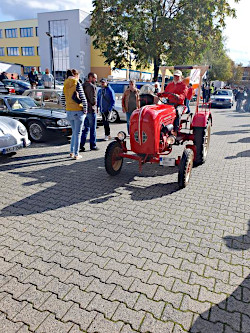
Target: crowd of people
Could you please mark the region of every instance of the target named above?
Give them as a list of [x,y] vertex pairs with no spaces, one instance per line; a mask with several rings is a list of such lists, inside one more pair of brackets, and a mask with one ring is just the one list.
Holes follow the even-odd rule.
[[[90,132],[90,150],[98,150],[96,143],[97,111],[99,110],[101,114],[104,128],[104,141],[111,140],[109,120],[112,110],[115,104],[115,95],[114,91],[108,83],[107,79],[103,78],[100,80],[101,88],[97,91],[96,83],[98,79],[96,74],[92,72],[89,73],[86,82],[82,83],[79,76],[79,72],[75,69],[67,71],[60,103],[66,108],[67,116],[72,128],[72,135],[70,147],[70,157],[77,159],[83,158],[78,152],[84,152],[87,138]],[[174,124],[173,135],[178,136],[178,131],[180,124],[181,112],[177,105],[186,105],[187,109],[186,113],[190,113],[190,101],[197,92],[193,88],[191,83],[185,83],[181,70],[176,70],[173,74],[173,81],[167,84],[164,92],[160,92],[160,84],[156,82],[148,87],[148,91],[144,89],[144,93],[137,89],[135,80],[130,80],[129,85],[122,97],[122,109],[126,116],[128,137],[130,133],[130,118],[133,111],[147,104],[158,104],[159,98],[164,97],[168,98],[168,103],[174,105],[176,109],[176,117]],[[246,108],[249,112],[249,104],[250,94],[248,89],[240,88],[234,91],[236,103],[236,110],[241,110],[244,99]],[[208,103],[216,89],[213,84],[205,83],[202,87],[202,97],[204,103]],[[54,78],[47,67],[41,78],[44,88],[50,89],[53,86]],[[38,84],[38,75],[33,66],[28,75],[29,82],[34,89]],[[0,74],[0,80],[8,78],[5,72]]]

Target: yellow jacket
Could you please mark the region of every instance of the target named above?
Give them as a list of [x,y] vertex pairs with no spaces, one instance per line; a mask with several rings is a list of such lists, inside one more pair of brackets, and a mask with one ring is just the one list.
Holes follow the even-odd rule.
[[64,81],[64,85],[63,92],[65,96],[66,104],[66,111],[83,111],[83,103],[79,104],[74,101],[73,102],[72,96],[74,92],[75,90],[76,92],[76,88],[78,81],[76,78],[68,78]]

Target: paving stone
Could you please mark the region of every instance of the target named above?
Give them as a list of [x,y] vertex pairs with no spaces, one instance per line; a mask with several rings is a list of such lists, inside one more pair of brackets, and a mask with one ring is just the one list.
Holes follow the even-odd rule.
[[166,305],[161,318],[162,321],[169,321],[177,323],[183,326],[184,329],[187,330],[190,328],[192,322],[193,314],[192,312],[187,311],[183,312],[174,308],[173,307],[171,304],[166,304]]
[[51,295],[50,297],[46,299],[46,300],[39,308],[39,310],[44,311],[48,311],[53,313],[57,319],[61,319],[63,317],[73,304],[73,302],[71,301],[66,301],[59,299],[54,295]]
[[52,314],[50,314],[36,330],[37,333],[52,333],[50,332],[57,333],[55,332],[62,333],[68,333],[72,326],[72,323],[64,323],[56,319],[54,315]]
[[127,308],[124,304],[120,304],[117,309],[115,313],[111,319],[116,322],[117,321],[122,321],[131,325],[134,330],[138,330],[143,319],[145,314],[143,311],[135,311]]
[[204,319],[200,317],[198,317],[190,329],[190,333],[218,333],[216,332],[220,333],[224,332],[223,324],[221,323],[213,323]]
[[160,286],[159,286],[154,296],[154,299],[158,301],[164,301],[164,302],[172,304],[175,308],[179,308],[183,297],[183,294],[181,293],[176,293],[169,291],[164,288]]
[[75,323],[81,327],[81,329],[86,331],[88,327],[96,316],[97,314],[97,312],[93,311],[89,312],[84,310],[84,309],[79,308],[79,305],[75,304],[74,304],[62,319],[63,322],[68,323],[66,322]]
[[7,296],[0,300],[0,311],[5,313],[7,316],[7,318],[12,320],[17,314],[21,312],[22,309],[26,306],[27,302],[20,302],[13,298],[11,295],[7,294]]
[[31,285],[32,286],[27,285],[28,289],[17,298],[22,301],[26,301],[33,304],[34,306],[34,308],[39,308],[51,295],[51,293],[47,292],[43,292],[39,290],[37,290],[35,286]]
[[87,306],[94,297],[95,295],[95,293],[91,292],[86,292],[82,290],[77,286],[74,286],[66,295],[63,299],[67,301],[70,300],[74,302],[79,304],[81,308],[86,308]]
[[147,297],[152,299],[156,291],[158,286],[155,284],[148,284],[144,283],[137,279],[135,279],[129,289],[132,292],[137,292],[145,294]]
[[110,319],[111,319],[119,304],[119,302],[115,301],[111,301],[103,299],[100,295],[97,294],[90,302],[87,308],[88,311],[90,311],[94,310],[98,312],[100,312],[104,314],[105,318]]
[[31,304],[27,304],[13,319],[15,321],[21,321],[28,325],[32,331],[35,331],[45,319],[49,314],[49,312],[42,312],[38,311],[31,306]]
[[144,295],[140,295],[134,307],[135,310],[143,310],[143,311],[151,313],[156,319],[160,319],[161,317],[162,312],[164,308],[165,303],[161,301],[156,301],[149,299]]
[[23,323],[22,322],[18,322],[16,323],[8,319],[7,319],[5,314],[0,312],[0,332],[4,333],[11,332],[17,332],[23,325]]
[[191,298],[196,299],[198,298],[198,295],[200,287],[199,285],[192,285],[185,283],[184,283],[180,280],[176,279],[173,286],[172,291],[175,292],[181,292],[189,295]]
[[133,308],[139,296],[139,293],[135,292],[131,292],[124,290],[119,286],[116,286],[114,290],[109,298],[112,301],[118,301],[124,303],[125,303],[126,307],[130,308],[131,309]]
[[121,329],[123,325],[123,322],[119,321],[120,322],[114,322],[105,318],[102,314],[98,313],[88,329],[88,332],[90,333],[94,333],[98,332],[103,333],[116,333],[121,332]]
[[156,333],[160,332],[163,333],[167,333],[172,332],[173,326],[174,328],[174,323],[169,321],[168,322],[164,322],[156,319],[150,314],[147,313],[140,328],[140,332],[145,333],[151,332],[152,333]]

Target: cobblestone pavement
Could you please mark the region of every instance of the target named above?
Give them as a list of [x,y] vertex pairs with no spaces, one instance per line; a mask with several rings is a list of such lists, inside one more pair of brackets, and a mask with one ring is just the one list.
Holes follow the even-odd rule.
[[[107,175],[104,168],[104,152],[108,142],[98,141],[99,151],[85,151],[83,160],[75,161],[68,158],[68,144],[61,140],[48,144],[34,144],[10,159],[1,157],[0,236],[0,333],[25,332],[73,333],[82,332],[116,333],[145,332],[167,333],[172,332],[203,332],[209,333],[250,332],[250,219],[249,215],[250,193],[250,114],[237,113],[233,110],[213,110],[214,123],[208,160],[204,165],[193,169],[191,181],[187,188],[179,191],[177,185],[177,169],[146,165],[140,175],[137,162],[125,161],[121,175],[113,178]],[[125,128],[125,123],[112,125],[112,135]],[[177,156],[184,148],[178,146],[173,156]],[[98,138],[102,137],[104,128],[98,128]]]

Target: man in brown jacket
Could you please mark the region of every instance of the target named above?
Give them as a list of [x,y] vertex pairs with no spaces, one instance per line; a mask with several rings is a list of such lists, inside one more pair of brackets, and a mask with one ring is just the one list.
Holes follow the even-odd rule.
[[129,129],[130,119],[132,112],[136,109],[140,107],[139,92],[140,91],[136,88],[136,84],[135,80],[130,80],[128,89],[124,92],[122,99],[122,111],[126,113],[127,123],[127,128],[128,134],[130,134]]
[[97,80],[97,75],[94,73],[90,72],[88,75],[88,80],[83,84],[83,88],[85,93],[88,104],[88,110],[86,118],[85,117],[84,127],[81,138],[80,151],[85,151],[85,147],[84,147],[89,130],[90,132],[90,150],[98,150],[97,146],[96,145],[96,125],[97,127],[96,111],[97,97],[96,86],[95,84]]

